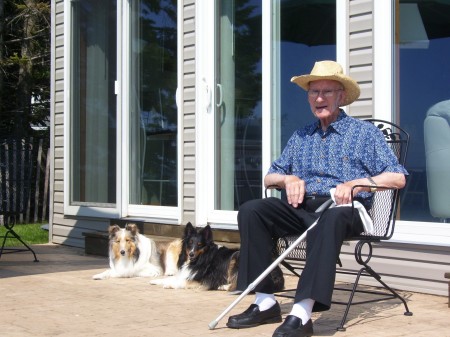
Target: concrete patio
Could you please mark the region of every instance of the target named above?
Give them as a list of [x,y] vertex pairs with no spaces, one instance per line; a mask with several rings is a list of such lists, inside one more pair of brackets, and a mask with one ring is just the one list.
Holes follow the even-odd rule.
[[[85,254],[82,249],[50,244],[33,246],[40,262],[33,262],[32,254],[28,252],[3,255],[0,260],[0,287],[2,294],[0,313],[1,337],[53,336],[168,336],[173,337],[198,336],[271,336],[278,324],[266,325],[250,329],[234,330],[226,328],[227,314],[212,331],[207,327],[236,297],[228,293],[219,291],[181,290],[172,290],[150,285],[148,279],[141,278],[94,281],[91,276],[107,268],[107,258]],[[448,297],[406,292],[402,292],[408,302],[409,309],[415,314],[411,317],[404,316],[404,307],[398,300],[390,300],[373,304],[358,305],[351,308],[345,332],[336,331],[345,307],[335,304],[329,312],[314,314],[315,336],[334,336],[338,337],[355,336],[437,336],[450,337]],[[252,302],[253,296],[249,295],[230,314],[240,313]],[[284,316],[289,312],[292,303],[290,299],[279,298]],[[287,276],[286,281],[288,288],[296,285],[295,277]]]

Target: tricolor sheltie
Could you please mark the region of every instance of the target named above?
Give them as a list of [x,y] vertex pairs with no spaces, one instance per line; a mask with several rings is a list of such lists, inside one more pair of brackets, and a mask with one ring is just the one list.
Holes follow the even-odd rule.
[[139,233],[138,228],[136,224],[127,224],[125,228],[121,228],[117,225],[111,225],[109,228],[109,261],[110,269],[98,274],[94,275],[93,279],[121,278],[136,277],[156,277],[162,275],[162,268],[160,264],[159,255],[154,241]]
[[[181,241],[181,250],[178,259],[178,272],[173,276],[160,279],[151,280],[150,284],[161,285],[165,288],[199,288],[207,290],[219,290],[236,291],[239,262],[239,250],[217,245],[213,239],[213,234],[210,225],[198,230],[189,222],[185,228],[183,237]],[[284,289],[284,278],[281,270],[278,266],[271,274],[277,291]]]

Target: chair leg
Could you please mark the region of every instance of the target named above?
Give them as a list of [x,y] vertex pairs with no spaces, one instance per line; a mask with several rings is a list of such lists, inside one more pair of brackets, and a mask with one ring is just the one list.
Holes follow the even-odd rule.
[[413,314],[409,309],[406,300],[399,294],[393,289],[387,285],[384,281],[381,280],[381,276],[368,266],[365,267],[366,271],[380,283],[387,290],[392,293],[393,296],[401,300],[404,305],[406,311],[405,311],[404,315],[408,316],[412,316]]
[[[366,265],[366,266],[360,269],[355,280],[344,314],[340,324],[337,330],[340,331],[346,331],[344,325],[347,319],[347,316],[355,294],[359,283],[360,278],[364,273],[368,274],[364,276],[370,276],[377,280],[385,289],[389,291],[392,295],[380,293],[372,292],[368,292],[372,294],[384,296],[383,298],[377,299],[379,300],[397,298],[402,302],[404,306],[406,311],[404,313],[405,316],[412,316],[413,314],[409,309],[405,299],[393,289],[387,285],[384,281],[381,280],[381,276],[373,270],[370,266]],[[368,303],[378,301],[376,300],[367,300],[369,301],[361,302],[360,304],[364,303]]]
[[349,298],[343,317],[339,326],[337,329],[337,331],[346,331],[346,328],[344,328],[344,325],[346,321],[349,310],[353,300],[354,295],[356,291],[359,281],[361,275],[365,268],[362,268],[358,273],[354,284],[351,292]]
[[292,267],[292,265],[283,260],[281,263],[283,266],[291,272],[298,277],[300,277],[300,274],[297,272],[296,271],[294,267]]
[[[26,251],[30,251],[34,256],[34,262],[39,262],[36,255],[34,251],[29,245],[25,243],[22,239],[13,229],[13,225],[4,224],[4,225],[7,230],[4,236],[3,235],[3,240],[2,245],[0,251],[0,259],[3,254],[19,252]],[[8,237],[8,236],[12,237],[21,242],[26,248],[5,248],[6,241]]]
[[[346,306],[346,309],[340,325],[337,329],[339,331],[345,331],[344,325],[346,321],[348,313],[358,286],[361,275],[372,277],[380,283],[390,293],[373,291],[359,291],[359,292],[377,295],[382,297],[375,299],[354,303],[357,304],[369,303],[388,299],[397,298],[401,300],[406,310],[404,315],[408,316],[412,316],[412,312],[410,311],[404,298],[400,295],[383,281],[381,280],[381,276],[371,268],[368,264],[372,256],[373,248],[370,241],[362,240],[355,245],[355,256],[356,262],[362,266],[358,273]],[[367,245],[369,251],[364,259],[363,255],[363,247]]]

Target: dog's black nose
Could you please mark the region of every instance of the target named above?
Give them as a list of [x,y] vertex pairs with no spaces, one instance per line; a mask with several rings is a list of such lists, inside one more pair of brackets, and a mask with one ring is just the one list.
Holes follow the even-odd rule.
[[189,257],[191,258],[195,256],[194,252],[189,252]]
[[120,253],[123,257],[125,254],[125,250],[121,250]]

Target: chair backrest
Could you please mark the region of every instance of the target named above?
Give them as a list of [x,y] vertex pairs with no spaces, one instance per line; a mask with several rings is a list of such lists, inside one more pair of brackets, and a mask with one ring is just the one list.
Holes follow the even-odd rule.
[[29,201],[31,187],[32,165],[32,143],[27,140],[11,138],[0,140],[0,215],[17,215],[23,213]]
[[[368,213],[372,218],[374,225],[374,233],[371,234],[363,233],[359,236],[352,239],[367,239],[369,235],[371,239],[375,240],[380,239],[387,240],[391,238],[394,232],[395,223],[399,201],[400,194],[400,190],[394,189],[390,189],[386,190],[379,190],[374,193],[372,206]],[[368,119],[367,121],[372,123],[380,129],[385,137],[386,141],[389,145],[394,153],[397,157],[401,165],[405,165],[409,142],[409,134],[397,125],[383,120],[375,119]]]

